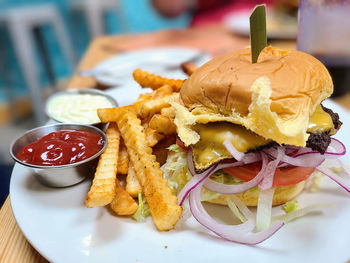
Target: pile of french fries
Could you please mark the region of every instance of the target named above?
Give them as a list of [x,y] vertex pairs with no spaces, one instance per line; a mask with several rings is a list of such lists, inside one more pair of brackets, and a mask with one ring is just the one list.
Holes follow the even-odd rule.
[[[168,186],[167,180],[163,176],[160,166],[166,161],[168,152],[167,147],[176,142],[176,127],[174,123],[175,113],[169,102],[177,95],[183,84],[183,80],[167,79],[138,69],[133,72],[134,79],[143,87],[151,88],[153,92],[140,95],[139,99],[131,105],[122,107],[98,109],[98,115],[103,123],[109,123],[106,133],[108,140],[108,144],[105,151],[100,157],[91,187],[86,197],[86,207],[99,207],[109,205],[117,215],[132,215],[138,210],[138,204],[135,199],[141,191],[146,198],[154,223],[158,230],[164,231],[173,229],[181,215],[182,209],[177,203],[177,199]],[[181,66],[189,76],[196,67],[191,64]]]

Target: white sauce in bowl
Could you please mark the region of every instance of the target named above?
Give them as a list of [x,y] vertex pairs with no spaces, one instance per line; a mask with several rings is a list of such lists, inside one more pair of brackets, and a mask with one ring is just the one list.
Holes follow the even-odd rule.
[[88,124],[92,124],[99,123],[100,120],[97,114],[97,108],[110,108],[114,105],[105,97],[101,95],[83,94],[63,94],[56,97],[49,101],[47,108],[49,115],[56,120],[65,123]]

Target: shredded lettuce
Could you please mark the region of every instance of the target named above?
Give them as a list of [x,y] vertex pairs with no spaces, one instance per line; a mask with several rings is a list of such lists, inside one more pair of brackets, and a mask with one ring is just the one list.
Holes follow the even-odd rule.
[[314,192],[318,192],[320,191],[320,187],[322,179],[325,176],[322,173],[318,172],[316,173],[315,173],[313,177],[311,179],[310,185],[308,187],[308,191],[314,193]]
[[202,188],[201,191],[201,201],[209,201],[217,198],[222,194],[218,193],[212,192],[204,188]]
[[259,194],[257,209],[256,218],[256,230],[261,231],[268,228],[269,227],[271,223],[272,203],[275,190],[275,188],[271,188],[266,190],[261,190]]
[[298,201],[296,200],[291,200],[293,201],[289,201],[285,203],[286,204],[282,206],[283,210],[287,213],[289,213],[293,211],[295,211],[301,208],[300,207],[298,204]]
[[178,152],[178,153],[184,151],[180,148],[182,147],[180,147],[176,144],[171,144],[173,145],[170,145],[167,149],[171,151]]
[[[165,164],[160,168],[164,171],[164,176],[168,181],[168,185],[176,196],[186,184],[191,180],[192,176],[188,169],[187,162],[187,157],[186,152],[181,149],[177,144],[174,144],[167,148],[173,152],[169,152],[167,160]],[[219,170],[210,176],[211,179],[221,183],[228,184],[239,184],[243,182],[231,176],[222,170]],[[201,201],[208,201],[217,198],[222,194],[209,191],[203,188],[201,195]]]
[[331,167],[331,169],[334,173],[339,174],[340,174],[344,172],[344,168],[342,167]]
[[151,214],[150,211],[149,207],[146,201],[146,200],[142,194],[142,193],[141,189],[138,193],[138,199],[139,205],[137,210],[133,216],[131,217],[138,222],[143,221]]
[[234,215],[243,223],[247,221],[247,220],[244,216],[239,210],[234,202],[230,197],[226,197],[226,199],[228,206]]
[[272,221],[280,220],[284,222],[285,223],[287,223],[297,218],[304,216],[309,213],[314,212],[316,212],[324,208],[327,208],[331,206],[330,204],[316,204],[314,205],[310,205],[306,207],[298,209],[282,215],[276,216],[272,218]]
[[214,181],[226,184],[241,184],[242,182],[241,180],[237,179],[234,177],[228,174],[224,171],[222,170],[218,170],[213,174],[209,177]]
[[171,189],[176,196],[180,191],[192,177],[192,176],[188,169],[187,164],[186,152],[185,152],[179,147],[177,152],[175,151],[169,152],[166,163],[160,168],[164,173],[164,178],[168,179],[168,184]]

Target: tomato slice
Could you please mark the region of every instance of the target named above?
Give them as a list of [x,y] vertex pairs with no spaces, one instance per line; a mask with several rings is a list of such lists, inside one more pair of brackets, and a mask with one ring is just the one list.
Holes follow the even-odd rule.
[[187,152],[188,151],[188,147],[186,147],[182,141],[180,139],[176,138],[176,141],[177,145],[185,151]]
[[[294,185],[300,182],[305,180],[314,172],[315,168],[295,167],[283,167],[281,168],[277,168],[274,177],[273,186],[289,186]],[[249,181],[254,178],[261,169],[261,163],[254,163],[248,165],[236,167],[224,168],[223,170],[230,175],[240,180],[245,181]]]

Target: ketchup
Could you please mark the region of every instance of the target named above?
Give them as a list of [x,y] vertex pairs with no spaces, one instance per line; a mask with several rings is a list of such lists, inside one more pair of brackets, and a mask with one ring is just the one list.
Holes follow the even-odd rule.
[[16,154],[17,158],[26,163],[37,165],[49,166],[70,164],[78,162],[88,158],[94,155],[102,149],[104,141],[100,135],[93,132],[80,130],[76,131],[72,130],[63,130],[61,131],[53,132],[43,137],[36,141],[31,143],[24,147]]

